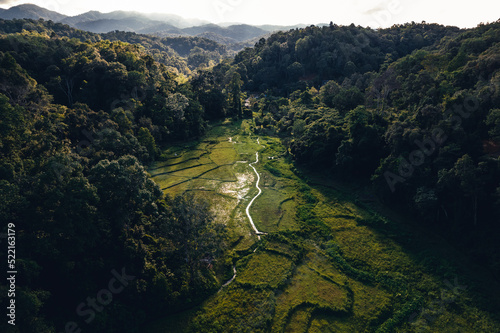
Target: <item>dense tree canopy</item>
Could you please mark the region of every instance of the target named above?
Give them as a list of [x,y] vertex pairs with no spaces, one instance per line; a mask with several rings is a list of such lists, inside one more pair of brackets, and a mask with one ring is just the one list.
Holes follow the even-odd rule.
[[[17,259],[21,270],[26,273],[18,283],[19,321],[18,332],[47,332],[62,329],[61,324],[75,316],[74,308],[61,309],[60,304],[77,304],[103,287],[104,278],[90,278],[109,276],[111,268],[120,271],[122,267],[134,279],[108,310],[89,317],[89,330],[96,332],[133,331],[147,318],[159,313],[190,306],[218,287],[212,266],[205,264],[219,257],[224,249],[224,226],[213,223],[207,204],[193,199],[166,197],[146,172],[143,163],[148,163],[160,157],[159,146],[170,141],[200,136],[206,127],[203,109],[189,84],[181,84],[178,77],[136,45],[108,41],[84,42],[66,37],[51,37],[43,33],[25,31],[0,37],[0,220],[15,224],[18,235]],[[2,305],[8,299],[2,283]]]
[[162,38],[150,35],[138,34],[131,32],[116,31],[100,34],[79,30],[63,24],[50,21],[25,19],[7,20],[0,19],[0,32],[9,34],[20,33],[24,31],[35,32],[55,38],[65,37],[77,39],[81,41],[97,42],[103,40],[108,40],[113,42],[118,41],[139,45],[150,55],[157,61],[165,65],[169,71],[190,76],[197,68],[202,67],[208,68],[219,63],[231,54],[225,46],[208,39],[200,37],[168,37]]
[[[234,59],[224,59],[226,48],[201,38],[159,38],[120,32],[96,35],[51,22],[27,20],[0,21],[0,220],[15,223],[18,236],[18,265],[28,272],[19,282],[19,308],[25,309],[18,332],[51,332],[74,315],[74,309],[60,309],[59,304],[77,304],[107,283],[111,267],[134,277],[105,313],[98,312],[89,325],[90,332],[132,332],[153,316],[193,306],[220,286],[212,264],[225,251],[225,226],[214,223],[207,204],[190,197],[167,198],[148,175],[144,165],[161,158],[161,149],[174,141],[200,137],[205,132],[208,120],[254,116],[254,131],[281,136],[288,149],[287,155],[302,166],[373,189],[383,203],[421,218],[423,225],[443,234],[499,277],[500,157],[500,21],[465,30],[433,24],[404,24],[381,30],[351,26],[310,27],[276,33],[237,54]],[[6,293],[2,284],[0,300],[5,307]],[[189,81],[177,73],[191,74]]]
[[239,53],[231,67],[242,76],[247,90],[263,93],[254,104],[259,116],[254,120],[262,132],[280,134],[288,144],[291,156],[297,161],[317,170],[330,170],[330,174],[373,186],[384,202],[400,209],[407,209],[423,220],[423,224],[441,231],[460,245],[466,245],[475,260],[485,263],[499,274],[497,253],[499,241],[498,191],[500,186],[499,139],[498,120],[500,64],[499,51],[500,21],[466,30],[432,24],[407,24],[379,30],[350,26],[311,27],[276,34]]

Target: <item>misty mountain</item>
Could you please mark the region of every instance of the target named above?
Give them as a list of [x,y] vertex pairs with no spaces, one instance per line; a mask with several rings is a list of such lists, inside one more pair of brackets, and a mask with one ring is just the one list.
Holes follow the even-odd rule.
[[201,26],[188,28],[182,30],[187,34],[193,36],[197,36],[209,33],[221,36],[235,40],[240,42],[257,37],[262,36],[269,32],[254,26],[244,24],[234,25],[225,28],[214,24],[210,24]]
[[270,32],[279,31],[277,30],[286,31],[293,29],[300,28],[298,29],[307,27],[307,25],[305,24],[299,24],[295,25],[286,26],[274,25],[262,25],[256,26],[259,28],[266,31]]
[[0,11],[0,18],[7,19],[19,19],[23,18],[36,19],[40,19],[56,21],[61,21],[68,16],[34,5],[30,4],[24,4],[22,5],[14,6],[9,9]]
[[108,13],[103,13],[96,11],[91,11],[72,17],[68,17],[60,22],[70,25],[77,25],[86,22],[110,20],[115,22],[125,20],[135,19],[142,22],[146,25],[168,24],[170,26],[177,28],[185,28],[197,25],[207,24],[207,21],[196,19],[186,19],[177,15],[169,14],[147,14],[130,11],[115,11]]
[[179,29],[171,25],[165,23],[134,17],[119,19],[100,19],[92,21],[85,21],[74,24],[67,24],[79,29],[97,33],[105,33],[116,30],[130,32],[151,33],[155,33],[162,30],[166,30],[170,33],[182,33]]
[[50,20],[66,24],[75,28],[95,33],[105,33],[118,30],[123,31],[155,35],[161,37],[189,36],[202,37],[227,45],[233,50],[238,50],[245,46],[252,46],[257,39],[268,36],[270,32],[281,30],[289,30],[306,25],[288,26],[267,25],[257,26],[242,24],[226,24],[216,25],[197,19],[186,19],[177,15],[156,13],[147,14],[129,11],[115,11],[108,13],[102,13],[98,11],[91,11],[75,16],[68,16],[33,5],[19,5],[0,11],[0,18],[7,19],[21,19],[25,18]]

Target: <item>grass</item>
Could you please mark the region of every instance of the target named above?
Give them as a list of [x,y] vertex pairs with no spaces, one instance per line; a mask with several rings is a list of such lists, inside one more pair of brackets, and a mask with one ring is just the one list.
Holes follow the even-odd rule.
[[234,332],[263,333],[268,331],[270,323],[274,310],[276,300],[273,292],[269,290],[262,290],[235,288],[230,288],[224,290],[211,299],[206,302],[207,303],[190,324],[190,326],[187,331],[195,333],[202,332]]
[[220,166],[223,165],[232,164],[236,162],[239,156],[233,147],[229,147],[231,148],[220,148],[218,149],[214,148],[211,152],[209,156],[210,160],[211,160],[216,164]]
[[237,282],[243,285],[249,285],[255,287],[268,287],[272,289],[276,289],[283,285],[292,274],[293,262],[287,257],[271,253],[263,252],[258,252],[251,255],[244,267],[237,266],[237,268],[242,268],[236,279]]
[[372,329],[378,324],[379,319],[384,317],[384,314],[390,311],[391,294],[384,290],[373,286],[369,286],[352,279],[347,279],[347,283],[353,294],[353,324],[361,331]]
[[285,328],[284,332],[287,333],[303,332],[307,332],[314,310],[314,307],[305,305],[306,306],[296,308],[292,313]]
[[[190,192],[211,202],[215,219],[228,225],[230,247],[226,261],[237,263],[237,277],[233,283],[206,301],[198,309],[164,319],[152,324],[151,332],[401,332],[500,332],[499,319],[477,306],[475,290],[463,290],[450,294],[444,279],[452,280],[457,273],[456,267],[450,261],[434,251],[422,252],[415,246],[407,245],[428,236],[412,229],[401,228],[349,194],[329,187],[329,180],[299,173],[288,158],[278,138],[260,137],[260,145],[250,131],[251,120],[237,122],[226,122],[213,127],[202,141],[176,145],[163,153],[165,160],[154,164],[149,171],[167,194],[175,195]],[[255,166],[261,177],[262,194],[254,203],[250,211],[258,229],[270,233],[259,242],[250,225],[245,212],[246,205],[256,193],[254,172],[247,164],[255,161],[256,150],[261,160]],[[461,283],[469,275],[462,270]],[[452,249],[445,249],[446,253],[457,253]]]
[[232,165],[224,165],[214,168],[212,168],[202,175],[200,177],[210,180],[219,180],[227,182],[233,182],[237,181],[237,179],[234,174],[233,167]]
[[255,201],[251,209],[254,220],[259,230],[266,232],[271,232],[291,230],[297,230],[298,226],[295,220],[296,204],[293,200],[293,195],[283,190],[278,190],[267,187],[263,187],[263,193]]
[[335,316],[342,316],[347,314],[352,305],[347,289],[323,277],[306,265],[298,266],[289,286],[277,298],[276,314],[273,320],[273,325],[272,332],[278,332],[289,324],[295,310],[298,308],[306,305],[316,309],[320,309],[326,311]]

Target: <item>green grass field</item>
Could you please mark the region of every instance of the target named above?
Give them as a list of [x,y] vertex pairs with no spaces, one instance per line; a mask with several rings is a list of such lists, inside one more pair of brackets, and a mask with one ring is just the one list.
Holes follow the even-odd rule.
[[[481,296],[471,275],[437,252],[430,256],[425,245],[418,245],[419,231],[398,227],[397,223],[380,217],[369,207],[357,205],[349,196],[330,187],[309,182],[297,175],[293,166],[278,138],[259,137],[260,145],[250,131],[250,120],[214,125],[202,141],[175,146],[164,152],[165,160],[154,164],[148,172],[167,194],[174,195],[190,192],[210,202],[217,221],[225,223],[229,231],[230,254],[237,269],[237,276],[233,283],[213,295],[196,309],[152,323],[144,332],[425,332],[500,332],[499,320],[488,311],[488,304],[480,301]],[[255,186],[256,176],[247,163],[255,161],[255,151],[259,152],[260,162],[255,166],[261,177],[262,194],[252,205],[250,212],[258,229],[268,233],[258,242],[245,213],[245,208],[257,192]]]
[[242,268],[236,279],[236,282],[247,286],[264,287],[268,287],[274,290],[283,284],[292,274],[293,262],[285,256],[260,251],[252,254]]

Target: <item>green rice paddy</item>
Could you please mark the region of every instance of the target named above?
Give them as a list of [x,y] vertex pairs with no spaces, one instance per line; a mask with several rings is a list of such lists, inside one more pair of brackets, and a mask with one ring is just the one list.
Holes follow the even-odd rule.
[[[421,254],[430,249],[406,236],[414,230],[387,229],[387,225],[397,225],[379,217],[369,208],[356,205],[349,197],[327,186],[313,185],[297,174],[278,138],[259,137],[260,145],[250,131],[251,120],[215,125],[202,140],[174,146],[163,153],[165,160],[155,163],[149,170],[152,177],[168,195],[176,195],[189,192],[210,202],[216,221],[227,224],[230,236],[228,255],[237,270],[235,281],[212,296],[197,308],[159,321],[146,328],[145,332],[430,332],[500,332],[498,321],[489,313],[487,304],[478,301],[473,279],[461,269],[436,255],[438,267],[429,264],[429,257]],[[261,177],[262,195],[256,199],[250,211],[257,228],[267,234],[258,241],[244,210],[257,192],[255,186],[256,176],[248,164],[254,161],[257,150],[260,160],[255,166]],[[220,280],[221,286],[232,269],[227,264]],[[458,286],[470,286],[450,288],[449,281],[457,281]]]

